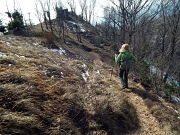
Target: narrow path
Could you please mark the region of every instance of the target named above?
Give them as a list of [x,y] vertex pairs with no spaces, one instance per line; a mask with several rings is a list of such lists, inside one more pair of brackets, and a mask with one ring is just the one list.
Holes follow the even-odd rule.
[[[128,100],[131,104],[132,103],[135,108],[136,108],[137,114],[139,118],[138,118],[140,122],[141,129],[140,130],[141,135],[166,135],[166,134],[160,126],[159,122],[156,119],[150,112],[150,111],[144,102],[143,98],[136,94],[132,92],[128,92],[127,94]],[[129,86],[132,87],[134,86]]]
[[[145,103],[143,98],[137,94],[130,90],[124,91],[124,92],[128,99],[127,100],[133,105],[137,112],[138,118],[140,122],[139,124],[141,128],[136,133],[136,134],[133,133],[132,135],[166,135],[167,133],[162,129],[160,124],[157,120],[151,113],[149,109]],[[117,70],[116,73],[116,74],[111,77],[112,79],[113,80],[119,82],[119,86],[117,87],[121,87],[121,85],[118,77],[117,76]],[[129,82],[129,86],[132,88],[137,88],[141,89],[140,87],[135,85],[138,85],[133,83],[134,82]],[[99,64],[97,65],[101,66],[103,65]],[[123,91],[122,88],[121,90]],[[113,69],[115,70],[117,69]],[[143,87],[142,89],[143,90]],[[118,90],[119,92],[119,89]]]

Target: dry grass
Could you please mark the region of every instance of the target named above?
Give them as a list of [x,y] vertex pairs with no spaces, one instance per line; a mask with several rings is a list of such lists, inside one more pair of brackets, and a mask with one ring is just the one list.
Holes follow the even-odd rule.
[[[172,104],[174,103],[167,102],[162,98],[160,98],[155,94],[151,91],[147,92],[142,86],[143,85],[136,84],[134,85],[134,83],[130,82],[130,85],[132,85],[136,86],[131,90],[133,90],[133,94],[134,93],[140,97],[135,97],[138,98],[142,98],[144,101],[144,105],[146,105],[149,110],[149,111],[153,116],[155,119],[154,121],[153,119],[151,123],[155,122],[159,124],[157,125],[165,132],[160,134],[165,134],[178,135],[180,131],[180,115],[178,109],[178,105]],[[140,108],[142,108],[141,105]]]
[[145,101],[148,107],[149,107],[151,112],[157,119],[161,124],[162,128],[164,128],[164,130],[165,130],[167,134],[173,134],[178,135],[180,132],[180,121],[179,116],[180,116],[178,112],[177,114],[177,111],[171,107],[167,106],[165,106],[162,104],[157,102],[153,102],[149,100],[147,100]]
[[[2,53],[6,54],[6,56],[0,58],[0,109],[1,113],[0,120],[0,133],[5,134],[63,134],[89,134],[102,133],[107,134],[123,132],[121,133],[127,133],[137,128],[138,122],[134,115],[135,111],[131,104],[126,101],[124,101],[121,94],[115,96],[123,100],[116,100],[116,105],[114,100],[111,96],[112,86],[108,87],[111,82],[105,78],[103,74],[96,73],[96,67],[85,61],[77,60],[69,60],[64,56],[46,49],[39,45],[40,41],[26,38],[21,42],[18,42],[20,37],[11,37],[11,40],[7,36],[1,47]],[[88,71],[89,76],[84,76],[88,79],[85,83],[82,74]],[[130,107],[132,111],[125,110]],[[38,45],[32,45],[36,41]],[[6,42],[10,42],[7,46]],[[118,85],[115,83],[111,85]]]
[[48,40],[49,42],[53,42],[55,39],[52,33],[50,32],[44,32],[44,38]]
[[[0,52],[7,56],[0,57],[0,134],[18,134],[59,135],[104,135],[133,134],[150,133],[144,130],[141,124],[141,119],[137,107],[143,103],[135,104],[127,99],[135,97],[129,97],[130,93],[136,96],[141,97],[145,100],[147,105],[152,113],[160,122],[167,119],[171,113],[159,113],[166,111],[162,108],[164,107],[151,105],[156,103],[156,98],[148,92],[142,91],[143,87],[139,85],[129,84],[133,85],[133,89],[128,92],[122,91],[119,80],[113,76],[110,78],[111,67],[106,63],[101,60],[101,56],[107,58],[104,50],[97,50],[101,54],[97,54],[94,52],[86,52],[81,48],[85,45],[82,43],[77,43],[76,47],[71,44],[71,50],[68,46],[64,47],[70,52],[67,52],[66,56],[49,50],[48,43],[41,38],[29,37],[21,37],[7,36],[1,39],[2,43],[0,47],[1,51]],[[179,130],[171,123],[167,126],[162,122],[165,131],[170,130],[168,133],[174,133]],[[54,39],[48,36],[44,36],[47,41],[52,41],[56,46],[60,47],[62,43],[54,42]],[[78,58],[73,54],[78,52],[84,58]],[[117,70],[114,70],[113,74],[117,74]],[[88,43],[85,39],[82,40],[86,43]],[[177,125],[179,123],[173,119]],[[163,111],[158,112],[161,108]],[[91,48],[91,44],[87,47]],[[86,58],[91,61],[84,60]]]

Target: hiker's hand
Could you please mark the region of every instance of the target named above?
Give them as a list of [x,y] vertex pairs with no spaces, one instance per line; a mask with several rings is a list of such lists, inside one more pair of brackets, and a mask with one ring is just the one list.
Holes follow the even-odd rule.
[[118,54],[115,54],[115,58],[117,55]]

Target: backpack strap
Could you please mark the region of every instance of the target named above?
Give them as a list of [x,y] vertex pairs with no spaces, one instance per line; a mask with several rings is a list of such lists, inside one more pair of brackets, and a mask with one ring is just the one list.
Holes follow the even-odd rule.
[[119,61],[119,68],[121,64],[122,59],[121,61],[122,57],[122,53],[120,51],[120,55],[119,53],[120,56]]
[[129,63],[130,65],[129,61],[133,59],[134,58],[132,56],[128,58],[125,58],[123,61],[121,57],[120,56],[119,68],[121,65],[121,63],[124,63],[126,71],[127,74],[127,72],[130,67]]
[[[130,58],[127,58],[125,59],[126,74],[127,74],[128,67],[130,69],[130,63],[128,63],[130,60],[132,60],[132,56]],[[128,65],[129,64],[129,65]],[[128,66],[129,66],[129,67]]]

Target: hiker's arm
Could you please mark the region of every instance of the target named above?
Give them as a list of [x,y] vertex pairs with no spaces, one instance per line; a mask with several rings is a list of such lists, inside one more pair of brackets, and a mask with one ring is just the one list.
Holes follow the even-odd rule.
[[118,55],[115,54],[115,62],[116,64],[119,63],[120,58],[120,54]]

